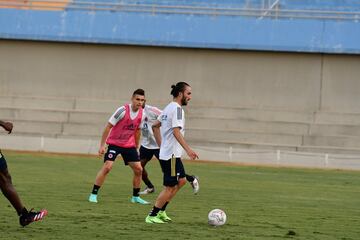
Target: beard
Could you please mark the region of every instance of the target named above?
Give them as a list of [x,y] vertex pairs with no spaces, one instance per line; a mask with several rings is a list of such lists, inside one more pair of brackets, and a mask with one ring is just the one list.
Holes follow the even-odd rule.
[[184,96],[181,100],[181,102],[182,106],[186,106],[188,102],[186,98]]

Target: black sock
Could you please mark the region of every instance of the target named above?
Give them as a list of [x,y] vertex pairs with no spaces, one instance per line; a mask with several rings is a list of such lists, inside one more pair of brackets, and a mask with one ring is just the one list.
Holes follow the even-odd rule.
[[169,202],[166,202],[162,208],[161,207],[161,211],[165,211],[166,208]]
[[160,210],[161,209],[154,206],[152,210],[149,215],[150,216],[157,216],[157,215]]
[[133,188],[133,196],[138,197],[136,196],[140,196],[139,195],[140,188]]
[[24,207],[20,212],[16,212],[18,213],[18,216],[20,216],[24,215],[28,213],[28,210]]
[[154,187],[150,180],[146,179],[144,180],[143,180],[147,187],[150,188],[154,188]]
[[98,194],[98,193],[100,186],[94,184],[92,192],[92,194]]
[[194,181],[194,177],[186,174],[185,176],[188,182],[193,182]]

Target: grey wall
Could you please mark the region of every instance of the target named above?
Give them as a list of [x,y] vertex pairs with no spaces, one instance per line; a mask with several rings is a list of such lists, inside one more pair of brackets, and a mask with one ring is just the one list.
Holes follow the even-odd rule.
[[360,101],[358,101],[360,93],[360,56],[307,54],[299,53],[253,52],[144,47],[33,42],[9,41],[1,40],[0,45],[0,95],[20,95],[66,97],[101,99],[128,99],[134,89],[140,87],[146,89],[148,99],[153,102],[167,102],[170,98],[170,85],[178,81],[188,81],[193,87],[193,104],[201,105],[285,109],[303,111],[360,112]]
[[339,112],[353,112],[360,113],[360,56],[345,56],[331,55],[324,58],[323,77],[323,81],[321,95],[322,98],[321,103],[321,107],[324,111]]

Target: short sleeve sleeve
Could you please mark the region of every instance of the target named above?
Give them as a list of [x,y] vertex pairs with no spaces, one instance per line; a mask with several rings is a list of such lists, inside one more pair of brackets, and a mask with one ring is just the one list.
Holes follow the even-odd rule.
[[172,115],[172,123],[171,121],[172,128],[181,127],[179,128],[184,128],[184,116],[183,109],[180,107],[176,107],[173,112]]
[[161,113],[157,118],[158,121],[161,122],[164,120],[163,113]]
[[141,122],[139,125],[138,129],[142,129],[144,125],[146,117],[147,117],[144,111],[143,112]]
[[125,116],[125,106],[121,106],[123,107],[118,108],[110,118],[108,122],[114,126],[115,125]]
[[158,117],[161,115],[162,111],[159,109],[155,107],[152,107],[150,111],[150,116],[149,116],[150,118],[155,120],[159,118]]

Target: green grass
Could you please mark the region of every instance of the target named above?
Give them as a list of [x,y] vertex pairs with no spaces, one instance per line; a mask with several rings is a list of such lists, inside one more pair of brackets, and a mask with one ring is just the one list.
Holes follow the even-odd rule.
[[[149,225],[143,221],[152,207],[130,204],[131,186],[131,173],[129,168],[124,166],[122,161],[118,160],[100,192],[98,204],[86,202],[96,174],[102,164],[102,159],[94,157],[20,153],[4,151],[17,190],[26,206],[38,209],[45,207],[50,213],[44,221],[31,224],[25,228],[19,227],[15,212],[4,197],[0,197],[0,239],[163,239],[327,239],[360,239],[360,172],[349,171],[296,169],[244,166],[225,164],[184,162],[188,173],[194,173],[200,177],[201,189],[197,196],[193,195],[190,186],[186,185],[169,205],[167,211],[169,216],[173,218],[173,223],[161,225]],[[227,213],[228,221],[224,226],[216,228],[207,225],[207,214],[213,208],[221,208]],[[147,168],[159,193],[161,186],[161,175],[160,166],[156,161],[152,161]],[[144,197],[153,202],[157,194]],[[295,231],[295,236],[288,235],[288,231]]]

